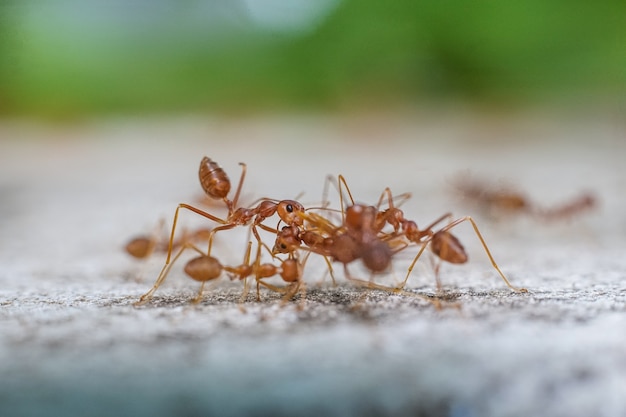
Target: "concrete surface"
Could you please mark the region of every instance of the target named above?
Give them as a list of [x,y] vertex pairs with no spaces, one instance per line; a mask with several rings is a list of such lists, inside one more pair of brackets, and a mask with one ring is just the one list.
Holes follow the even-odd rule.
[[[625,416],[626,412],[626,211],[623,189],[626,185],[626,124],[606,117],[586,118],[537,114],[511,118],[459,115],[418,115],[329,118],[283,117],[235,120],[123,120],[87,123],[68,127],[6,122],[0,125],[0,416],[90,415],[181,416],[289,415],[534,416]],[[338,273],[339,286],[332,287],[321,263],[313,260],[306,266],[307,297],[302,311],[296,301],[281,308],[279,295],[264,291],[261,304],[249,297],[243,314],[237,304],[243,287],[224,278],[197,306],[188,304],[198,285],[185,277],[180,263],[149,305],[137,309],[131,304],[151,286],[164,260],[161,254],[142,264],[129,259],[121,249],[132,235],[149,232],[161,218],[170,223],[177,202],[194,202],[198,195],[197,165],[205,153],[219,162],[236,181],[239,160],[249,163],[243,198],[247,203],[261,196],[290,199],[304,191],[300,200],[309,205],[320,201],[325,174],[345,173],[356,199],[373,203],[385,186],[414,195],[402,208],[422,226],[447,211],[474,215],[499,265],[514,284],[529,288],[528,295],[510,292],[491,267],[469,225],[459,225],[457,233],[471,255],[468,265],[444,266],[440,272],[448,301],[461,306],[438,311],[422,299],[354,288]],[[465,171],[515,184],[547,207],[588,189],[601,202],[597,209],[570,221],[547,223],[524,217],[489,218],[453,195],[448,182],[457,174]],[[241,261],[246,234],[223,234],[214,249],[225,262]],[[432,269],[427,257],[418,264],[408,285],[412,293],[435,294]],[[392,272],[376,280],[391,285],[401,279],[414,251],[408,250],[395,258]],[[180,219],[185,227],[206,223],[187,212]]]

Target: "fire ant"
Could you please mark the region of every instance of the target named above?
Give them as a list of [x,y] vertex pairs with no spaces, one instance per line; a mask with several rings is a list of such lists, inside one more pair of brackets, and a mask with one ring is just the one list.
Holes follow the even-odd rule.
[[474,203],[484,210],[491,214],[526,214],[538,219],[546,221],[566,220],[595,207],[597,203],[596,199],[592,194],[585,192],[570,201],[551,208],[541,208],[522,193],[510,187],[503,187],[497,188],[484,182],[464,176],[453,181],[453,186],[462,198]]
[[[519,288],[512,285],[496,263],[476,223],[471,217],[467,216],[452,220],[452,213],[447,213],[441,216],[421,231],[415,221],[405,219],[403,211],[394,207],[390,189],[386,188],[384,192],[388,196],[389,208],[378,214],[379,229],[384,227],[384,223],[390,224],[394,230],[393,236],[403,236],[410,243],[422,244],[420,248],[409,267],[405,279],[398,288],[404,288],[414,266],[428,245],[431,250],[440,260],[455,264],[462,264],[468,262],[468,256],[462,244],[449,230],[466,221],[470,222],[493,267],[498,273],[508,287],[517,292],[527,292],[526,288]],[[448,224],[437,231],[432,230],[435,226],[446,219],[450,220]],[[438,275],[439,265],[435,269],[438,287],[440,287]]]
[[201,185],[206,194],[215,199],[223,199],[228,209],[228,215],[226,219],[222,219],[207,212],[187,204],[180,203],[175,212],[170,243],[173,239],[179,211],[182,207],[216,222],[221,225],[212,230],[209,237],[209,253],[210,253],[213,237],[217,232],[252,223],[251,227],[257,241],[261,241],[256,226],[260,227],[265,230],[275,233],[275,230],[262,224],[264,220],[276,214],[287,224],[293,224],[302,225],[302,219],[298,216],[298,212],[303,212],[304,208],[300,203],[294,200],[283,200],[261,199],[256,206],[251,208],[241,207],[237,208],[237,204],[246,172],[246,164],[240,163],[242,167],[242,174],[234,197],[231,201],[227,197],[230,187],[230,181],[224,170],[208,157],[204,157],[200,163],[199,176]]
[[[333,258],[346,264],[357,258],[362,258],[365,266],[375,273],[385,270],[391,262],[392,255],[412,243],[421,244],[421,247],[408,269],[405,279],[397,289],[403,289],[415,264],[428,245],[439,259],[450,263],[461,264],[467,262],[468,257],[460,241],[448,231],[463,222],[468,221],[472,224],[474,230],[493,266],[509,288],[517,292],[528,292],[523,288],[517,288],[510,283],[493,258],[474,220],[468,216],[457,219],[437,231],[433,231],[434,227],[446,219],[452,219],[452,213],[446,213],[424,229],[420,230],[414,221],[405,219],[403,211],[394,206],[391,192],[388,186],[381,195],[377,207],[354,204],[352,196],[343,177],[339,175],[339,182],[345,186],[350,200],[353,204],[345,210],[344,223],[347,233],[343,234],[339,253],[343,258],[335,256]],[[401,237],[409,242],[394,252],[387,243]],[[394,228],[394,233],[382,233],[383,228],[387,223]],[[386,195],[389,207],[381,212],[379,208]],[[316,224],[323,223],[323,218],[317,218]],[[438,281],[438,266],[436,270]]]
[[[152,255],[154,252],[165,253],[168,247],[165,243],[168,240],[159,235],[159,232],[152,235],[138,235],[128,241],[124,248],[128,255],[137,259],[145,259]],[[171,244],[173,249],[181,247],[185,243],[190,241],[195,242],[207,240],[210,234],[210,229],[206,228],[199,228],[192,232],[183,231],[182,236]],[[159,222],[161,228],[163,225],[163,221]]]
[[[288,225],[303,225],[303,220],[298,214],[304,212],[304,207],[298,202],[294,200],[283,200],[261,199],[256,206],[251,208],[237,207],[237,203],[246,173],[246,164],[240,163],[242,171],[238,186],[233,199],[227,198],[231,188],[230,179],[222,168],[208,157],[204,157],[200,163],[199,172],[200,185],[210,198],[223,200],[228,210],[227,218],[223,219],[191,205],[182,203],[176,208],[170,235],[166,261],[158,277],[152,290],[142,296],[139,303],[142,303],[149,299],[156,288],[164,281],[173,262],[171,257],[174,244],[174,238],[180,209],[184,208],[220,224],[211,230],[208,237],[208,248],[206,256],[210,257],[213,239],[217,232],[252,223],[251,229],[258,243],[262,244],[261,239],[256,228],[257,226],[269,232],[276,233],[276,230],[262,224],[264,220],[276,214]],[[207,266],[206,271],[212,271]],[[174,261],[179,257],[175,256]]]
[[[181,256],[185,249],[190,248],[201,254],[187,261],[184,269],[185,273],[192,279],[201,283],[196,297],[192,299],[192,303],[197,303],[201,301],[206,282],[217,280],[225,272],[229,274],[231,280],[239,279],[244,281],[251,276],[255,277],[257,285],[257,300],[260,301],[260,285],[277,292],[286,292],[285,299],[289,299],[295,295],[301,287],[304,288],[301,278],[303,267],[295,258],[291,257],[281,262],[282,266],[278,267],[270,263],[260,263],[260,246],[255,262],[251,264],[250,259],[252,242],[249,241],[242,265],[230,266],[223,265],[216,257],[205,254],[192,243],[186,243],[174,257],[172,264]],[[148,302],[156,290],[160,287],[169,269],[168,268],[162,279],[157,281],[149,291],[136,302],[134,306],[140,306]],[[278,275],[291,286],[286,290],[268,283],[262,280],[270,277]],[[244,285],[244,292],[241,297],[241,301],[245,300],[248,290],[247,281]]]
[[[396,292],[401,291],[354,278],[348,270],[348,264],[360,258],[365,267],[374,274],[384,272],[389,268],[394,252],[389,242],[382,239],[377,222],[377,217],[383,198],[380,198],[377,207],[360,204],[355,204],[344,177],[340,174],[337,180],[341,203],[342,225],[336,225],[325,217],[310,211],[300,214],[302,218],[306,220],[307,225],[304,229],[294,226],[286,226],[278,232],[273,251],[278,252],[289,253],[301,248],[343,264],[346,277],[351,281],[373,288]],[[351,203],[348,207],[344,207],[344,187]],[[321,210],[328,209],[324,204]]]
[[[128,241],[124,248],[125,252],[132,257],[138,260],[146,261],[154,253],[166,253],[168,249],[167,241],[167,237],[162,234],[163,231],[164,221],[160,220],[158,226],[151,235],[138,235]],[[210,234],[210,229],[204,228],[200,228],[192,232],[188,232],[183,229],[182,236],[172,243],[172,249],[179,248],[188,242],[196,242],[205,241]],[[140,271],[134,274],[137,281],[144,274]]]
[[[394,288],[378,284],[370,280],[365,280],[354,277],[348,269],[348,265],[357,259],[361,259],[365,267],[373,274],[384,272],[389,268],[392,257],[399,249],[392,249],[390,242],[385,241],[375,234],[371,233],[369,226],[359,229],[354,229],[354,224],[349,224],[360,216],[361,220],[370,218],[374,207],[355,204],[346,208],[346,221],[340,226],[335,225],[326,218],[315,213],[307,213],[302,215],[315,230],[308,229],[300,233],[298,237],[305,246],[297,246],[312,253],[323,255],[343,264],[344,274],[347,280],[355,284],[371,289],[375,289],[392,293],[422,298],[440,308],[441,306],[437,299],[406,291],[401,288]],[[296,244],[291,235],[297,230],[293,228],[283,228],[284,234],[283,238],[288,237],[292,245]],[[368,225],[367,220],[362,223]]]

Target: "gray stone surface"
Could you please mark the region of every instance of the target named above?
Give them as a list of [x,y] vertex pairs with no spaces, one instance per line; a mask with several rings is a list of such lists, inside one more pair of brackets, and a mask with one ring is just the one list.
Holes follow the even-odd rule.
[[[0,415],[182,415],[309,415],[586,416],[626,416],[626,209],[622,192],[626,184],[626,130],[624,124],[607,118],[538,117],[500,118],[417,114],[399,117],[279,118],[233,120],[121,120],[66,127],[3,122],[0,133]],[[441,276],[448,301],[461,307],[437,310],[422,299],[354,288],[339,274],[336,288],[324,274],[324,264],[313,258],[306,267],[307,297],[301,310],[297,301],[281,307],[280,295],[264,291],[260,304],[250,296],[242,313],[238,301],[243,287],[224,278],[197,306],[189,303],[198,285],[185,277],[179,264],[150,304],[138,309],[131,304],[151,286],[164,260],[161,254],[140,265],[127,257],[121,249],[130,236],[150,231],[161,218],[169,224],[177,202],[194,202],[198,196],[197,165],[205,153],[219,162],[236,180],[240,161],[248,162],[249,174],[244,187],[244,203],[261,196],[290,199],[304,191],[301,201],[310,206],[320,201],[325,174],[345,173],[356,199],[373,203],[385,186],[414,195],[402,208],[422,226],[447,211],[474,215],[499,265],[514,284],[529,288],[529,294],[512,293],[497,276],[468,224],[460,225],[456,231],[468,250],[470,263],[460,266],[443,265]],[[454,196],[448,183],[461,171],[513,182],[546,207],[575,196],[581,189],[594,192],[600,203],[596,210],[569,221],[547,223],[530,218],[486,216]],[[214,250],[226,263],[240,263],[246,243],[245,231],[221,235]],[[408,290],[432,296],[436,290],[428,256],[415,267]],[[415,250],[409,249],[396,256],[392,272],[375,279],[390,286],[402,279]],[[187,212],[180,219],[184,227],[208,223]]]

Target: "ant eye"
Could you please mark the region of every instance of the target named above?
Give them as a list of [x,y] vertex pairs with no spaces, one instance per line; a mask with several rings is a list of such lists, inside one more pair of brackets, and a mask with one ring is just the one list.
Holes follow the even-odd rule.
[[292,211],[293,213],[293,206],[290,204],[289,203],[286,207],[287,212],[291,213]]
[[279,245],[281,246],[281,249],[286,249],[287,248],[286,244],[282,243],[284,244]]

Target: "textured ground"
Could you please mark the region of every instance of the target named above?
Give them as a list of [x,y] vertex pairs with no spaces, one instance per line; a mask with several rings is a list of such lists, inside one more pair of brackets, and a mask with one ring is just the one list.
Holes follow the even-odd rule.
[[[578,416],[626,416],[626,206],[621,192],[626,185],[626,126],[608,119],[525,116],[511,119],[421,114],[408,117],[276,118],[224,121],[191,119],[98,122],[69,127],[8,123],[0,125],[0,261],[0,415],[317,415]],[[510,292],[491,267],[469,224],[456,228],[471,257],[469,264],[441,268],[449,308],[438,310],[419,298],[363,290],[349,285],[338,272],[339,285],[333,288],[322,264],[312,261],[306,266],[307,300],[280,307],[280,295],[264,292],[261,304],[249,297],[243,313],[238,304],[242,285],[226,281],[208,291],[202,304],[188,304],[198,285],[184,277],[179,264],[151,303],[138,309],[131,304],[151,286],[164,260],[161,254],[142,264],[131,261],[121,249],[130,236],[151,231],[160,218],[170,223],[177,202],[194,202],[198,195],[197,165],[205,153],[218,161],[236,181],[239,160],[249,163],[243,198],[247,203],[261,196],[292,198],[304,191],[301,201],[310,206],[321,199],[324,175],[344,173],[357,200],[373,203],[385,186],[414,195],[402,208],[422,226],[447,211],[474,215],[499,265],[514,284],[529,288],[528,295]],[[551,206],[589,189],[600,203],[594,211],[570,221],[547,223],[528,218],[486,215],[453,195],[449,182],[460,172],[515,183],[539,203]],[[214,249],[227,264],[241,262],[246,234],[224,234]],[[432,295],[436,290],[428,256],[417,266],[409,283],[410,292]],[[395,258],[393,271],[377,281],[391,285],[401,280],[414,251],[409,250]],[[180,222],[188,228],[203,221],[186,212]]]

